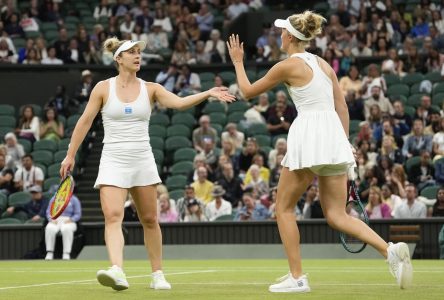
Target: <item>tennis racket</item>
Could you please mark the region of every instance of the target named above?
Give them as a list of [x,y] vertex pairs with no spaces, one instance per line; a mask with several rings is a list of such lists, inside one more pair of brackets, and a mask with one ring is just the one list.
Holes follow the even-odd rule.
[[55,220],[61,215],[68,205],[73,193],[75,182],[72,176],[68,173],[66,177],[62,181],[59,186],[56,192],[50,205],[50,211],[49,211],[51,219]]
[[[367,224],[369,224],[369,219],[364,206],[361,201],[356,186],[353,176],[349,182],[350,187],[349,188],[348,195],[346,203],[346,211],[350,216],[355,217],[360,219]],[[367,244],[358,239],[341,232],[340,233],[340,239],[343,246],[348,252],[353,253],[360,253],[366,248]]]

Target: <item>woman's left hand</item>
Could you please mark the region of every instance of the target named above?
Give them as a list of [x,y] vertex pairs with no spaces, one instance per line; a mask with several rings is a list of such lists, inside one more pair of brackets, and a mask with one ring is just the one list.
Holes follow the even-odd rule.
[[229,93],[227,88],[225,87],[215,87],[209,90],[210,96],[216,98],[221,101],[230,103],[234,101],[235,101],[235,96]]
[[236,35],[232,34],[226,44],[229,52],[229,54],[233,64],[240,63],[238,62],[243,62],[244,54],[243,41],[242,44],[239,40],[239,35]]

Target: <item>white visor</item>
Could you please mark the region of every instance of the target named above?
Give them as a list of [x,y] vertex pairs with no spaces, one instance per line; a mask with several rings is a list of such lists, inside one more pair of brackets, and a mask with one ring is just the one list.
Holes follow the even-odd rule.
[[146,47],[146,43],[143,41],[137,41],[127,40],[129,41],[125,41],[115,52],[113,56],[114,60],[116,60],[117,56],[122,52],[126,51],[137,45],[138,45],[141,51],[143,51]]
[[284,28],[294,36],[300,40],[304,41],[308,41],[312,39],[308,38],[306,38],[303,34],[294,28],[291,24],[288,18],[286,19],[276,19],[274,23],[275,26],[279,28]]

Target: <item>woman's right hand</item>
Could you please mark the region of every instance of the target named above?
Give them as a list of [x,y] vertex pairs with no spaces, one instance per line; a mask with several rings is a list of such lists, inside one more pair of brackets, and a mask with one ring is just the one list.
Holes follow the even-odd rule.
[[72,157],[67,155],[61,164],[60,173],[61,178],[64,179],[67,175],[67,174],[73,170],[75,163],[75,159]]
[[236,35],[232,34],[229,38],[227,42],[226,42],[229,53],[229,55],[231,59],[233,64],[240,63],[238,62],[243,62],[244,55],[244,51],[243,42],[240,42],[239,37],[239,35]]

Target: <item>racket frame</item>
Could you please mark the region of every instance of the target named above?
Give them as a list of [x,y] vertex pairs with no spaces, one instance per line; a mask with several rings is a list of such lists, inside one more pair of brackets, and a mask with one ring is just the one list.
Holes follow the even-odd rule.
[[[72,176],[73,175],[68,174],[62,181],[59,185],[59,186],[53,197],[53,201],[51,202],[50,207],[49,214],[52,220],[54,220],[58,218],[64,211],[68,205],[70,201],[73,194],[73,193],[75,182]],[[54,215],[53,213],[53,209],[55,204],[56,198],[57,193],[61,190],[60,189],[67,180],[70,180],[71,182],[70,190],[68,195],[67,200],[65,200],[64,204],[61,209],[59,209]]]

